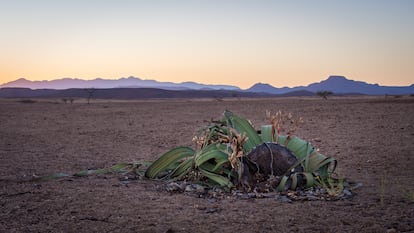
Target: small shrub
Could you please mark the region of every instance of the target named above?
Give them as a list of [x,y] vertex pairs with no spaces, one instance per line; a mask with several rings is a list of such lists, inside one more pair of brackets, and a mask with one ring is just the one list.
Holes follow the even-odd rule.
[[328,96],[332,95],[334,93],[330,91],[318,91],[316,94],[326,100]]
[[402,191],[401,191],[405,199],[410,203],[414,203],[414,191],[412,190],[407,189],[405,188],[406,189],[402,189]]
[[20,100],[17,102],[24,103],[37,103],[37,101],[36,100],[28,99],[22,99],[24,100]]
[[387,180],[386,180],[385,176],[382,176],[380,179],[379,189],[380,201],[381,206],[384,206],[385,195],[386,191]]

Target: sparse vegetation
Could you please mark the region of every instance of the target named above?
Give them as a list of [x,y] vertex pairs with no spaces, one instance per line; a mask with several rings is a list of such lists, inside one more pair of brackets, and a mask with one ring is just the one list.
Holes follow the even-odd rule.
[[318,91],[316,94],[326,100],[327,100],[328,96],[333,95],[333,92],[329,91]]
[[74,101],[74,98],[62,98],[62,102],[66,104],[66,103],[70,102],[72,105]]
[[232,97],[235,98],[237,98],[237,100],[241,100],[241,95],[239,93],[235,92],[233,94],[232,92]]
[[407,188],[403,188],[401,191],[404,198],[410,203],[414,203],[414,190],[411,190]]
[[[296,130],[303,122],[303,118],[293,118],[292,114],[279,111],[275,114],[268,112],[266,113],[271,124],[262,126],[259,134],[249,121],[229,111],[225,111],[223,118],[217,121],[212,121],[205,127],[192,140],[197,145],[195,149],[185,146],[177,147],[169,151],[153,162],[119,163],[109,168],[81,171],[72,176],[82,176],[107,173],[111,172],[124,173],[132,172],[133,174],[151,179],[177,180],[188,181],[210,187],[219,187],[229,191],[235,188],[258,192],[294,190],[304,188],[313,188],[317,187],[325,189],[331,198],[341,194],[344,188],[344,183],[342,179],[336,179],[332,177],[334,173],[337,163],[336,159],[323,155],[308,142],[294,136]],[[61,172],[53,175],[36,178],[40,181],[70,176]]]
[[321,177],[316,177],[316,180],[319,186],[323,187],[328,194],[329,196],[334,197],[338,196],[343,192],[344,188],[344,183],[343,179],[334,179],[331,177],[329,177],[326,179],[325,180],[320,178]]
[[219,102],[223,102],[223,98],[218,96],[215,96],[214,99]]
[[380,202],[381,207],[382,206],[384,206],[385,197],[386,189],[386,185],[387,181],[386,180],[385,175],[380,178],[379,188]]
[[22,99],[24,100],[20,100],[17,102],[24,103],[37,103],[37,101],[36,100],[28,99]]
[[[294,190],[299,187],[311,187],[326,183],[332,191],[332,195],[339,192],[342,182],[336,182],[331,177],[336,167],[336,159],[322,155],[309,143],[293,135],[298,126],[303,122],[301,118],[294,119],[291,114],[278,112],[274,116],[268,111],[268,116],[271,124],[262,126],[259,135],[249,121],[226,110],[223,118],[218,121],[213,121],[204,128],[200,132],[193,140],[197,146],[196,151],[189,147],[177,147],[166,153],[147,168],[145,176],[151,179],[168,179],[189,180],[211,186],[219,186],[228,189],[235,187],[254,189],[258,183],[257,178],[251,179],[250,175],[259,176],[264,176],[265,180],[269,185],[269,190],[275,190],[282,191],[288,189]],[[276,143],[282,145],[296,157],[295,162],[281,172],[278,170],[280,165],[273,163],[273,159],[281,159],[274,156],[283,156],[276,151],[268,153],[271,159],[254,161],[246,155],[259,145],[264,144]],[[267,175],[262,170],[252,174],[248,163],[252,163],[259,167],[271,168]],[[265,165],[262,161],[270,161]],[[288,127],[284,129],[286,122]],[[286,135],[281,134],[286,131]]]
[[96,90],[95,88],[88,88],[90,89],[86,89],[88,95],[87,96],[87,104],[90,104],[90,100],[93,96],[93,95]]
[[[90,105],[86,105],[86,99],[76,98],[73,106],[63,104],[61,98],[30,98],[39,102],[31,105],[19,103],[17,98],[1,99],[0,111],[3,149],[8,155],[2,159],[4,176],[0,180],[5,188],[1,195],[3,213],[9,213],[1,220],[6,230],[26,231],[31,227],[39,231],[77,229],[81,224],[86,231],[105,231],[130,222],[125,231],[141,229],[154,232],[179,231],[248,231],[253,228],[263,232],[285,232],[305,230],[309,232],[374,232],[409,232],[413,227],[412,216],[413,204],[410,200],[414,190],[412,179],[411,152],[414,148],[410,140],[412,132],[409,126],[413,124],[414,109],[408,98],[394,104],[393,97],[389,96],[392,103],[384,100],[384,96],[364,96],[342,97],[331,103],[315,95],[311,98],[244,98],[239,102],[235,99],[219,103],[212,99],[112,100],[96,100],[97,90]],[[305,121],[294,134],[320,148],[320,153],[338,159],[338,166],[331,178],[344,178],[344,191],[337,197],[330,197],[326,189],[321,186],[276,192],[254,190],[248,192],[233,187],[228,193],[213,183],[211,188],[184,178],[180,180],[171,179],[151,181],[143,176],[148,165],[142,164],[137,169],[107,170],[108,174],[95,173],[101,168],[108,168],[119,162],[152,162],[170,149],[182,145],[198,150],[191,141],[199,128],[209,125],[211,117],[221,121],[225,107],[229,107],[232,112],[251,120],[255,130],[260,130],[262,125],[269,124],[264,114],[265,110],[282,108],[293,113],[292,121],[301,115]],[[48,181],[32,181],[34,176],[44,176],[60,171],[71,175]],[[381,175],[385,175],[386,183],[384,206],[380,205],[379,186]],[[286,135],[290,121],[285,120],[280,134]],[[227,224],[222,224],[217,218],[225,218]],[[52,105],[55,99],[61,104]],[[44,224],[39,223],[39,219],[45,219]],[[114,205],[122,211],[114,211]],[[53,201],[42,201],[45,197]],[[86,92],[81,90],[85,98]]]

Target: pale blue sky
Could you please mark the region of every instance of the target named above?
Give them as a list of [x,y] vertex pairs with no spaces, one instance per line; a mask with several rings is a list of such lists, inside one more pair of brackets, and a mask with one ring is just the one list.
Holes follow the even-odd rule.
[[0,84],[23,77],[32,80],[47,80],[65,77],[90,79],[97,78],[118,78],[132,75],[146,79],[178,82],[190,80],[205,83],[231,84],[246,88],[259,81],[271,84],[278,87],[304,85],[322,80],[331,74],[344,75],[351,79],[386,85],[408,85],[414,83],[414,1],[404,0],[362,0],[336,1],[332,0],[296,1],[243,1],[153,0],[149,1],[82,0],[53,1],[37,0],[0,0],[0,65]]

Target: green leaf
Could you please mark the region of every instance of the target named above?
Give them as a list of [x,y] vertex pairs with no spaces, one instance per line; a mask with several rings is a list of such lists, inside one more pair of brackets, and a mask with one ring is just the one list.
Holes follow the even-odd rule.
[[286,135],[277,135],[276,138],[276,143],[280,144],[281,145],[286,146],[288,136]]
[[304,176],[306,180],[306,186],[304,187],[308,188],[311,187],[315,185],[315,179],[313,174],[308,172],[300,172],[302,173],[298,173]]
[[284,189],[288,180],[288,177],[287,176],[283,176],[277,188],[277,191],[282,192]]
[[214,182],[220,186],[230,188],[234,187],[233,186],[232,182],[227,178],[223,176],[207,171],[203,169],[200,169],[201,174]]
[[303,168],[304,168],[304,172],[311,173],[316,172],[322,177],[327,177],[330,175],[327,173],[332,173],[335,169],[337,164],[337,160],[335,158],[329,157],[319,153],[310,143],[295,136],[289,138],[286,136],[279,135],[278,137],[279,143],[285,145],[287,149],[291,151],[301,163]]
[[245,153],[249,152],[251,150],[256,146],[264,142],[262,140],[259,136],[256,131],[250,123],[244,118],[238,116],[227,110],[226,110],[224,114],[225,118],[227,122],[228,126],[234,128],[238,133],[242,134],[246,134],[247,138],[248,138],[243,148]]
[[160,174],[165,171],[171,169],[171,165],[178,162],[182,159],[187,157],[194,156],[194,150],[188,147],[178,147],[171,150],[164,154],[158,159],[151,164],[146,171],[145,174],[146,177],[152,179],[159,178]]
[[[195,156],[195,167],[199,167],[200,166],[204,163],[208,161],[214,159],[215,163],[220,163],[224,161],[228,161],[228,154],[224,152],[223,151],[223,150],[225,146],[224,144],[210,144],[199,151]],[[218,147],[222,147],[221,149]]]
[[[121,173],[129,171],[130,169],[134,167],[134,164],[132,163],[119,163],[114,165],[109,169],[113,172],[116,172]],[[139,167],[140,165],[141,164],[136,164],[135,167]],[[105,169],[100,169],[103,170]]]
[[205,162],[207,163],[203,163],[199,168],[199,169],[204,170],[220,175],[227,177],[235,177],[231,170],[225,167],[215,165],[210,162]]
[[193,165],[194,161],[193,157],[184,161],[178,166],[176,168],[171,174],[170,177],[180,179],[186,175],[188,174],[188,173],[191,169]]
[[263,142],[273,142],[272,129],[273,129],[272,125],[262,125],[261,128],[261,135],[260,135]]
[[95,174],[96,170],[84,170],[79,172],[78,172],[74,174],[74,176],[81,177],[87,176],[90,175]]
[[64,173],[57,173],[49,175],[46,176],[38,177],[32,180],[37,181],[46,181],[53,180],[65,177],[69,177],[71,175]]
[[291,152],[295,154],[295,155],[298,159],[302,159],[304,158],[315,150],[313,146],[310,143],[295,136],[293,136],[289,138],[289,139],[286,146]]
[[120,163],[114,165],[109,168],[105,168],[93,170],[94,169],[88,170],[86,170],[75,173],[74,176],[82,177],[85,176],[97,174],[105,174],[113,172],[122,173],[128,172],[129,171],[135,167],[139,167],[141,165],[139,164],[134,165],[133,163]]
[[292,182],[291,187],[292,190],[295,190],[297,188],[298,182],[298,177],[299,173],[295,173],[291,175]]
[[337,160],[334,158],[329,157],[324,160],[324,161],[320,163],[320,167],[317,171],[318,175],[322,177],[322,178],[326,178],[330,177],[330,173],[331,174],[335,171],[337,164]]

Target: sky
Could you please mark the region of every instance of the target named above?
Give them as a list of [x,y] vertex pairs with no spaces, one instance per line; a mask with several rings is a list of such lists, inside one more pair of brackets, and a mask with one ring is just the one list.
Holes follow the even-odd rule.
[[247,88],[258,82],[267,83],[276,87],[305,85],[326,79],[330,75],[342,75],[350,79],[390,86],[404,86],[414,84],[414,2],[410,0],[273,0],[146,0],[0,0],[0,84],[23,78],[30,80],[50,80],[68,77],[72,78],[91,79],[99,78],[114,79],[131,76],[147,79],[176,82],[193,81],[206,84],[227,84]]

